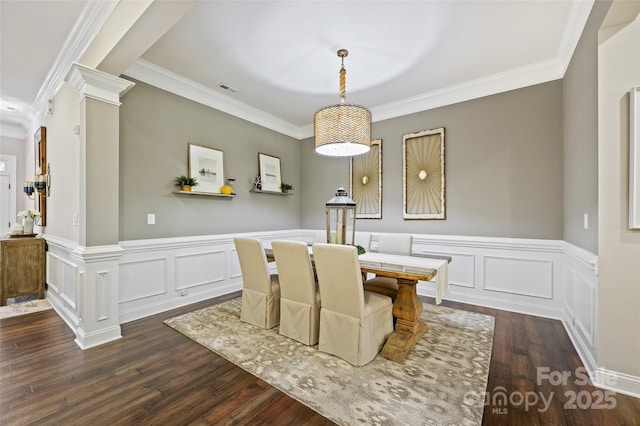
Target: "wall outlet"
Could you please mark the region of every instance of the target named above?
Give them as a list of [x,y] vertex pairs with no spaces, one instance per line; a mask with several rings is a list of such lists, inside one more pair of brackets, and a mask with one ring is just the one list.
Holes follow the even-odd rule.
[[73,226],[77,227],[79,223],[79,215],[78,213],[74,213],[72,221],[73,225]]
[[154,225],[155,223],[155,214],[148,214],[147,217],[147,224],[150,225]]
[[588,229],[589,224],[587,223],[589,222],[588,217],[588,213],[584,213],[583,220],[583,225],[584,229]]

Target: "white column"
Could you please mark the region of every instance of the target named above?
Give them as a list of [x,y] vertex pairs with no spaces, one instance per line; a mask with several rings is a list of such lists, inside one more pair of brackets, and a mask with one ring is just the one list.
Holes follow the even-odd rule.
[[99,345],[121,337],[118,300],[119,276],[118,264],[122,251],[119,242],[119,116],[120,96],[133,86],[132,82],[74,63],[66,79],[79,93],[80,112],[79,199],[79,246],[72,254],[78,263],[79,281],[79,322],[75,331],[77,344],[83,349]]

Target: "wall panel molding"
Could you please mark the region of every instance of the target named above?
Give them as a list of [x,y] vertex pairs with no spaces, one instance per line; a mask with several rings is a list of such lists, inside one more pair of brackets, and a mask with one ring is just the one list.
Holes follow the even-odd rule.
[[48,247],[48,280],[54,284],[47,291],[47,298],[54,308],[76,335],[75,342],[83,350],[121,338],[119,320],[118,322],[117,287],[119,268],[119,263],[123,250],[119,245],[92,246],[87,247],[79,245],[75,242],[45,234]]
[[564,287],[563,298],[563,324],[586,369],[595,383],[595,372],[597,368],[597,327],[598,285],[597,269],[598,259],[596,255],[569,243],[563,242],[565,272],[563,282]]
[[476,284],[475,279],[475,271],[476,255],[472,253],[468,253],[448,251],[436,251],[421,249],[415,249],[414,252],[425,255],[447,256],[453,258],[449,270],[449,276],[450,286],[461,287],[474,288]]
[[81,316],[79,310],[79,303],[81,280],[80,267],[73,253],[76,247],[75,243],[65,240],[45,235],[47,242],[48,249],[47,254],[47,269],[46,278],[47,288],[46,297],[56,311],[60,316],[74,332],[79,324]]
[[492,255],[483,257],[484,266],[483,289],[490,291],[494,291],[539,298],[553,299],[553,263],[549,260],[544,260],[533,258],[524,258]]
[[[273,239],[299,239],[303,234],[298,229],[277,231],[236,234],[226,234],[124,241],[119,242],[124,252],[119,264],[120,276],[120,293],[123,297],[119,302],[119,322],[124,323],[186,305],[241,290],[242,286],[242,277],[233,240],[237,236],[245,236],[262,239],[266,245]],[[165,268],[152,267],[160,258],[166,263]],[[160,285],[161,280],[165,281]]]
[[[481,237],[417,234],[413,234],[413,252],[419,253],[450,256],[452,260],[449,266],[449,274],[451,293],[446,299],[477,305],[557,319],[562,318],[562,284],[563,258],[561,241],[551,240]],[[433,284],[419,283],[418,294],[434,298],[435,292]],[[534,271],[537,278],[530,277]],[[372,238],[377,242],[377,233]]]
[[175,267],[175,276],[176,290],[183,290],[195,287],[221,282],[225,280],[225,270],[226,250],[217,250],[177,255],[174,257]]
[[[153,257],[146,259],[120,262],[119,273],[120,271],[120,283],[121,287],[119,304],[127,303],[159,296],[167,293],[167,273],[168,269],[167,262],[167,257]],[[147,278],[148,285],[142,286],[138,285],[133,279],[137,279],[142,276]]]

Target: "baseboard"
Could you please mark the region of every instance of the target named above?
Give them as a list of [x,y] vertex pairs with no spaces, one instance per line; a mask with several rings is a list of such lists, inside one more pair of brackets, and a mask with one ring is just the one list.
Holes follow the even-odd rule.
[[[523,314],[530,315],[559,320],[562,318],[562,311],[554,307],[535,304],[476,295],[477,294],[466,294],[453,292],[446,297],[446,300],[478,306],[496,309]],[[435,298],[435,291],[429,288],[424,284],[419,284],[417,289],[418,295]]]
[[609,390],[636,398],[640,398],[640,377],[639,377],[617,372],[603,368],[597,368],[595,371],[595,376],[591,378],[594,385],[603,389]]
[[173,309],[203,301],[242,290],[242,282],[224,285],[216,288],[211,291],[195,294],[187,296],[174,298],[153,304],[147,304],[139,308],[125,309],[121,308],[120,313],[120,323],[122,324],[165,312]]
[[80,327],[76,328],[76,336],[75,343],[83,350],[104,344],[122,338],[120,325],[101,329],[97,332],[93,333],[85,333]]
[[592,354],[591,349],[584,341],[584,340],[577,335],[574,328],[571,323],[571,318],[565,315],[562,321],[565,330],[585,368],[589,373],[590,377],[595,386],[594,376],[595,378],[595,372],[597,368],[597,363]]

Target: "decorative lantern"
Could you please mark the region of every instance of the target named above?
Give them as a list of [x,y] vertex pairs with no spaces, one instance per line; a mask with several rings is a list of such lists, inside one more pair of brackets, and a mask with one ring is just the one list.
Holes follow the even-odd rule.
[[340,185],[334,197],[325,204],[326,208],[326,219],[327,241],[333,244],[342,244],[353,245],[355,237],[356,204],[348,195],[345,189]]

